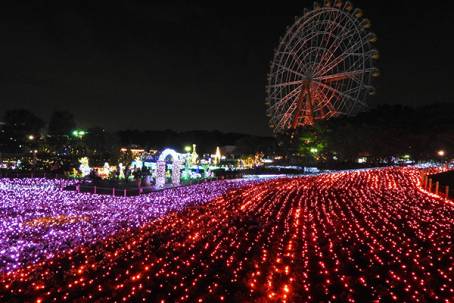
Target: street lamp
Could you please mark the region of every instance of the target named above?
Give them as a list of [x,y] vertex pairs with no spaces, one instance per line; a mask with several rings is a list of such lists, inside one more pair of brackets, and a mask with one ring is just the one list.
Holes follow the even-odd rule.
[[440,150],[437,152],[438,156],[443,157],[444,157],[446,153],[444,150]]
[[191,146],[185,146],[184,148],[185,152],[190,153],[191,151]]
[[33,141],[35,139],[34,135],[29,135],[28,138],[28,140]]

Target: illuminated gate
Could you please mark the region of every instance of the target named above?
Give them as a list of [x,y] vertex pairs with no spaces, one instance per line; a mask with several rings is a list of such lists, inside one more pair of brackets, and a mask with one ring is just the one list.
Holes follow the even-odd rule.
[[172,161],[172,185],[176,186],[180,184],[180,173],[182,162],[181,155],[172,149],[165,149],[161,154],[156,164],[157,169],[156,174],[156,187],[164,187],[166,179],[166,158],[171,155]]

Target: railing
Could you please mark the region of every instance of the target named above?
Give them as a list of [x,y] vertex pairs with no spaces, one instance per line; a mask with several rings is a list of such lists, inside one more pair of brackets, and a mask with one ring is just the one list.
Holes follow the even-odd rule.
[[[172,186],[161,188],[163,189],[152,186],[125,187],[120,184],[111,185],[105,184],[84,184],[84,180],[80,180],[68,176],[68,175],[56,173],[40,171],[28,171],[10,170],[0,169],[0,178],[36,178],[59,179],[70,179],[80,181],[76,184],[70,185],[66,189],[78,192],[79,193],[87,193],[107,195],[122,197],[133,196],[158,191],[177,187],[176,186]],[[225,179],[233,179],[236,177],[227,175],[203,180],[192,180],[178,186],[184,186],[208,182]]]
[[147,187],[129,188],[117,188],[113,186],[111,187],[106,187],[95,185],[85,185],[81,183],[74,185],[74,190],[78,193],[86,193],[99,194],[115,196],[119,197],[123,196],[124,197],[143,194],[143,193],[147,193],[155,191],[159,191],[159,189],[153,188],[151,186]]
[[1,170],[0,171],[0,178],[37,178],[58,179],[73,179],[63,174],[55,173],[51,172],[33,171],[27,171],[7,170],[3,169]]
[[424,173],[424,171],[421,175],[421,182],[423,189],[434,194],[447,199],[450,199],[450,189],[449,185],[442,186],[439,181],[434,181],[433,176],[437,174],[438,174],[438,172],[434,173]]

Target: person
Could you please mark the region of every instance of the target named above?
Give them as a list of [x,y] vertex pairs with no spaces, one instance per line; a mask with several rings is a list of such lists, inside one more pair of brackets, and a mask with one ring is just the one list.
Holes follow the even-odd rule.
[[144,165],[142,168],[142,170],[141,175],[142,175],[145,186],[150,186],[150,173],[151,173],[149,169],[149,168]]
[[134,179],[137,183],[137,187],[140,188],[141,186],[141,173],[140,169],[135,166],[134,167],[132,174]]
[[93,183],[94,184],[98,184],[98,183],[100,179],[100,177],[98,175],[98,169],[92,169],[90,172],[89,177],[89,181],[90,179]]

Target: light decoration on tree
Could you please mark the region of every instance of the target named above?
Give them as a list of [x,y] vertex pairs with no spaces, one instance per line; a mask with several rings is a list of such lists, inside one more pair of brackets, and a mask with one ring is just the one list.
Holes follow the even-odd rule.
[[111,173],[111,168],[108,162],[105,162],[102,168],[99,169],[97,175],[103,179],[108,179]]
[[89,161],[88,157],[83,157],[79,159],[80,166],[79,167],[80,172],[82,177],[85,177],[89,175],[91,171],[91,169],[89,165]]
[[196,151],[196,144],[193,144],[192,146],[191,163],[193,165],[197,165],[198,163],[198,157],[199,157]]
[[133,161],[132,160],[131,167],[139,169],[142,169],[144,164],[144,163],[141,156],[137,156]]
[[216,151],[213,158],[213,164],[215,165],[219,165],[221,160],[222,156],[219,146],[217,148],[216,146]]
[[125,168],[122,163],[119,163],[118,168],[119,172],[118,176],[120,180],[124,180],[126,178],[125,173]]
[[87,133],[86,131],[77,129],[72,131],[72,136],[76,137],[77,138],[82,139]]

